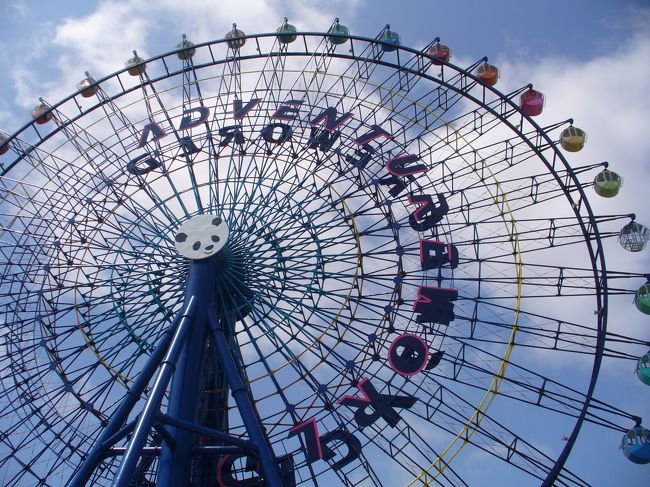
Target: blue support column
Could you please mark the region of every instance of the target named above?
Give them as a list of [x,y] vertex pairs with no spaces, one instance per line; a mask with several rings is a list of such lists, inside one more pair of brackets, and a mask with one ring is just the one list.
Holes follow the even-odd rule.
[[[201,373],[204,362],[206,343],[209,329],[207,315],[207,311],[214,297],[215,281],[215,257],[205,259],[190,261],[189,269],[185,292],[185,300],[194,295],[196,302],[196,307],[192,329],[178,360],[170,391],[167,415],[173,418],[194,423],[200,391]],[[174,487],[188,485],[191,472],[192,432],[172,425],[168,431],[175,441],[174,447],[165,443],[162,448],[157,481],[157,487]]]
[[[122,402],[87,459],[68,485],[79,487],[86,485],[105,454],[124,455],[112,487],[129,487],[141,457],[160,454],[156,483],[158,487],[175,487],[188,485],[191,480],[193,454],[215,455],[231,450],[248,452],[259,459],[265,484],[270,487],[283,487],[277,460],[263,430],[262,424],[249,392],[242,379],[242,372],[233,355],[223,327],[234,330],[234,312],[223,311],[230,316],[229,322],[220,322],[215,303],[216,257],[190,261],[184,299],[183,309],[151,357],[126,398]],[[225,432],[210,429],[196,423],[207,340],[210,335],[213,339],[221,365],[249,436],[249,441],[231,437]],[[128,425],[128,431],[123,425],[158,367],[159,371],[139,418]],[[146,443],[156,422],[166,424],[163,446],[147,448]],[[212,447],[196,447],[195,434],[219,438],[227,445]],[[166,390],[170,390],[167,414],[160,413],[160,406]],[[132,430],[127,448],[111,447]]]
[[[174,370],[178,356],[186,346],[188,335],[191,330],[193,320],[191,314],[181,318],[177,332],[174,336],[170,345],[169,350],[161,364],[161,368],[144,407],[137,420],[131,439],[122,459],[118,472],[111,487],[126,487],[130,486],[137,463],[141,456],[142,450],[151,431],[153,422],[158,411],[163,397]],[[190,295],[185,306],[196,313],[194,297]]]
[[108,424],[105,428],[89,454],[68,484],[69,487],[84,487],[89,480],[94,470],[102,459],[103,449],[112,446],[110,440],[123,426],[136,403],[140,400],[154,373],[167,353],[173,338],[176,334],[182,317],[191,314],[192,308],[184,305],[183,310],[176,317],[145,365],[125,397],[111,417]]
[[230,349],[221,323],[214,308],[209,308],[209,316],[212,334],[221,362],[227,376],[231,392],[243,421],[251,442],[257,446],[259,458],[265,483],[268,487],[284,487],[281,479],[277,461],[264,433],[258,415],[248,391],[245,387],[238,367]]

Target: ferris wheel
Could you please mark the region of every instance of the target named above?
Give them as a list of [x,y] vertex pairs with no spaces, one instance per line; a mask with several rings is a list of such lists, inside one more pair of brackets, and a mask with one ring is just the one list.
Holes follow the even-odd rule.
[[[184,37],[173,51],[145,60],[135,52],[123,70],[97,80],[87,73],[73,94],[54,105],[41,98],[30,122],[13,135],[0,134],[2,275],[0,345],[0,476],[3,485],[139,486],[470,485],[462,466],[463,455],[482,454],[535,485],[591,485],[589,475],[564,466],[585,421],[621,432],[623,453],[635,463],[650,463],[650,434],[637,416],[593,395],[604,354],[636,362],[640,388],[650,384],[649,340],[607,333],[608,294],[632,294],[638,311],[650,315],[650,281],[647,275],[606,270],[603,239],[619,239],[623,252],[644,250],[650,231],[629,215],[594,215],[588,199],[616,196],[624,180],[604,163],[575,166],[568,161],[585,144],[586,134],[569,120],[542,127],[533,120],[545,107],[542,89],[528,85],[509,93],[498,92],[499,70],[485,58],[465,67],[453,65],[451,49],[436,38],[421,51],[406,47],[389,25],[374,37],[354,36],[338,19],[324,32],[300,32],[286,20],[276,32],[248,36],[235,25],[222,39],[195,45]],[[583,365],[571,374],[559,365],[570,360]],[[557,442],[554,455],[540,445],[551,438]]]

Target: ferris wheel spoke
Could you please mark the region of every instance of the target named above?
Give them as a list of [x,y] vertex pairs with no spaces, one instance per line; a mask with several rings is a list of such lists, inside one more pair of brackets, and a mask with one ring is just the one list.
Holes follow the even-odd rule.
[[[255,190],[264,186],[257,184],[253,187],[254,191],[249,194],[247,199],[241,201],[251,203],[257,195],[259,198],[255,201],[255,205],[264,206],[259,203],[270,202],[273,198],[277,204],[290,201],[292,194],[299,192],[301,188],[311,175],[311,173],[307,173],[301,180],[294,179],[291,192],[282,192],[283,197],[282,201],[278,200],[276,191],[283,191],[283,185],[287,184],[287,178],[293,169],[289,164],[284,168],[284,172],[273,177],[273,184],[264,188],[266,194],[258,196]],[[277,171],[277,166],[273,165],[269,165],[269,170]],[[268,175],[260,174],[259,181],[268,178]],[[237,197],[233,196],[233,201],[238,201]],[[266,209],[267,214],[273,210]],[[240,187],[245,188],[243,184]],[[297,173],[294,177],[297,178]],[[259,196],[262,196],[261,200]]]
[[[379,98],[378,106],[387,106],[393,115],[404,117],[405,124],[400,129],[405,131],[412,127],[419,125],[428,130],[434,128],[441,121],[440,114],[450,111],[457,102],[477,84],[475,80],[468,78],[463,71],[452,70],[451,76],[445,77],[445,68],[441,69],[442,82],[438,87],[419,97],[414,102],[406,101],[406,97],[424,78],[431,65],[430,59],[421,52],[414,53],[398,49],[394,73],[379,84],[367,96],[372,96],[376,93]],[[371,44],[370,52],[372,53],[368,60],[376,61],[375,57],[382,51]],[[425,109],[419,112],[410,113],[415,105],[419,105],[423,107],[436,107],[432,110]],[[357,62],[358,68],[357,78],[364,79],[362,65]],[[440,40],[437,38],[424,49],[425,51]],[[469,70],[475,68],[480,62],[468,67]]]
[[[490,164],[489,174],[484,164],[462,158],[466,165],[464,170],[452,172],[451,168],[446,171],[450,174],[448,182],[448,177],[445,173],[432,185],[443,184],[449,187],[450,192],[455,192],[454,185],[454,179],[468,175],[473,172],[478,172],[482,177],[493,176],[494,181],[484,186],[490,189],[492,193],[498,193],[499,189],[497,185],[508,189],[508,200],[517,201],[519,198],[518,194],[527,192],[533,203],[540,203],[552,199],[566,190],[570,193],[577,191],[579,187],[584,188],[588,186],[587,184],[576,185],[569,180],[563,189],[557,188],[555,178],[542,173],[495,179],[500,174],[507,171],[513,164],[511,160],[500,169],[497,164]],[[558,170],[555,175],[562,179],[569,179],[571,175],[581,174],[603,166],[606,162],[574,168],[570,171],[566,170]],[[462,191],[469,193],[473,190],[482,189],[484,184],[465,184]],[[442,163],[447,165],[456,157],[447,159]],[[482,203],[481,199],[475,203]]]
[[[397,50],[397,63],[403,69],[393,71],[378,84],[370,84],[370,80],[385,52],[379,45],[374,42],[351,40],[350,45],[350,52],[355,56],[355,45],[359,44],[361,48],[356,55],[356,60],[347,67],[333,84],[340,84],[339,93],[356,93],[353,99],[357,100],[359,106],[368,98],[379,98],[376,105],[389,105],[393,96],[398,90],[405,95],[416,86],[421,79],[421,76],[413,76],[409,72],[412,67],[417,65],[421,71],[417,74],[422,74],[429,65],[420,54],[413,55],[409,53],[402,66],[400,62],[400,54],[404,55],[406,51]],[[335,106],[340,106],[343,100],[341,96]],[[390,106],[393,112],[399,113],[395,106]],[[348,110],[353,111],[355,106],[350,106]],[[367,116],[361,120],[365,122],[369,117]]]
[[[320,382],[312,374],[309,369],[305,369],[299,356],[296,356],[289,350],[285,347],[281,348],[286,351],[284,357],[298,373],[302,381],[310,385],[313,392],[320,395]],[[363,464],[371,476],[375,478],[376,485],[384,485],[372,471],[367,460],[364,457]],[[275,375],[273,371],[263,358],[265,354],[260,354],[260,360],[265,363],[267,373],[271,376]],[[338,423],[339,427],[346,428],[346,419],[339,416]],[[391,452],[395,455],[399,456],[398,451],[391,448]],[[255,339],[250,334],[250,344],[255,343]],[[411,431],[410,435],[416,436],[415,431]],[[282,342],[278,342],[275,346],[280,346]],[[249,330],[253,327],[249,326],[245,328]],[[384,450],[385,454],[390,450]],[[324,399],[327,403],[329,399]],[[376,438],[373,436],[368,439]],[[258,353],[261,351],[258,347]]]
[[[143,95],[145,100],[155,100],[158,105],[158,110],[154,113],[152,108],[147,102],[148,116],[149,120],[153,121],[156,113],[161,113],[177,143],[184,147],[182,144],[185,139],[181,136],[175,127],[174,118],[166,107],[156,89],[155,84],[149,83],[148,85],[142,84]],[[184,159],[185,163],[184,165],[187,171],[187,175],[192,183],[192,191],[196,206],[196,210],[201,214],[204,210],[204,205],[199,191],[199,187],[194,169],[192,155],[189,150],[182,149],[175,158]],[[153,96],[147,94],[145,90],[145,86],[149,86],[153,93]],[[176,193],[175,185],[173,179],[169,178],[169,183]],[[164,153],[157,142],[159,153]],[[180,204],[183,206],[183,201],[178,198]],[[148,79],[148,74],[144,74]]]
[[[588,269],[574,269],[562,266],[538,265],[530,262],[522,266],[523,271],[521,276],[516,275],[510,276],[504,274],[492,277],[484,278],[459,275],[454,277],[454,282],[467,286],[463,283],[475,283],[491,294],[483,293],[483,299],[497,299],[507,297],[494,292],[499,289],[513,289],[521,279],[525,282],[520,298],[529,298],[573,296],[593,295],[597,290],[592,281],[594,277],[592,272],[581,275],[573,271],[584,272]],[[461,259],[465,265],[475,264],[480,268],[487,266],[494,268],[504,268],[512,265],[512,262],[495,260],[491,260],[488,265],[482,259]],[[611,286],[611,294],[634,294],[637,289],[628,289],[618,288]],[[382,275],[381,270],[374,270],[373,277],[389,279],[396,277],[393,271]],[[407,274],[403,281],[417,286],[418,280],[415,274]],[[462,243],[455,242],[454,245],[461,247]],[[641,277],[633,275],[629,277]]]
[[[295,408],[290,407],[291,404],[287,395],[275,376],[272,370],[264,359],[264,354],[251,332],[251,326],[244,326],[244,331],[248,337],[248,343],[252,347],[259,358],[259,362],[264,366],[267,376],[270,378],[277,393],[280,397],[285,405],[286,410],[291,420],[291,425],[300,423],[303,418],[300,418],[296,413]],[[311,476],[314,477],[314,482],[317,487],[318,482],[315,478],[316,476],[312,465],[307,463],[307,467]],[[300,362],[298,361],[294,366],[292,361],[292,366],[297,369],[297,372],[302,375],[304,373],[309,374],[308,370],[303,372],[300,368]],[[300,441],[302,449],[305,449],[305,444],[301,437]]]
[[[635,416],[594,398],[588,399],[584,393],[518,364],[516,351],[511,358],[508,369],[509,373],[501,378],[503,382],[497,394],[512,400],[524,402],[536,407],[553,410],[559,413],[578,417],[585,401],[590,400],[594,402],[594,410],[588,414],[587,420],[604,427],[621,431],[627,430],[622,423],[636,420]],[[495,371],[485,367],[501,358],[475,342],[451,335],[447,337],[457,342],[461,347],[454,357],[443,356],[442,362],[446,365],[427,372],[441,381],[447,380],[460,383],[469,387],[485,390],[494,379]],[[480,365],[481,361],[485,362],[484,366]],[[465,358],[470,355],[474,359]]]
[[[318,379],[309,368],[303,362],[300,355],[294,354],[288,347],[284,346],[280,350],[282,358],[291,369],[296,376],[293,380],[293,383],[288,385],[293,385],[300,381],[304,381],[309,388],[312,396],[308,401],[306,408],[313,407],[315,402],[331,403],[326,392],[324,392]],[[266,354],[262,353],[257,360],[248,365],[249,368],[256,363],[262,363],[267,373],[267,377],[274,377],[278,372],[277,368],[272,368],[267,361]],[[267,397],[280,393],[280,391],[270,392],[263,392],[259,400],[263,400]],[[253,319],[256,326],[260,326],[260,320],[268,319],[270,317],[260,316]],[[281,342],[276,337],[272,337],[276,345],[280,345]],[[256,378],[251,383],[255,386]],[[278,434],[284,434],[284,431],[279,431]],[[288,401],[287,406],[293,403]],[[272,335],[267,333],[268,337]],[[261,380],[261,377],[256,380]]]
[[[394,426],[377,422],[358,432],[364,435],[368,442],[372,441],[383,453],[388,458],[396,458],[400,465],[411,478],[419,474],[430,462],[432,458],[438,457],[439,453],[432,448],[424,433],[430,426],[424,429],[424,424],[413,424],[401,421]],[[405,416],[422,407],[422,400],[418,394],[413,395],[413,388],[406,384],[399,386],[395,376],[388,376],[381,373],[372,375],[370,379],[373,383],[380,384],[377,389],[382,393],[387,393],[393,397],[403,394],[407,397],[413,397],[415,402],[413,406],[407,409],[401,410]],[[467,485],[450,466],[441,476],[446,482],[442,482],[438,479],[431,479],[432,483],[443,485]],[[424,408],[429,412],[429,403]],[[348,421],[352,421],[351,417]]]
[[[487,301],[478,298],[473,299],[476,306],[480,305],[488,309],[494,309],[495,317],[499,316],[505,312],[507,317],[513,316],[515,312],[519,313],[519,321],[517,325],[517,347],[524,347],[567,352],[588,354],[593,353],[596,343],[597,333],[587,326],[569,322],[563,319],[538,314],[524,310],[517,310],[506,305],[501,305],[497,300]],[[471,317],[466,317],[462,319],[470,325],[469,333],[459,326],[455,334],[456,326],[451,325],[446,337],[480,343],[492,343],[505,345],[509,344],[509,335],[513,325],[512,321],[481,318],[475,314]]]
[[[441,147],[442,138],[438,138],[439,142],[432,144],[419,137],[426,133],[434,133],[438,129],[449,128],[449,124],[469,117],[462,115],[460,119],[452,118],[447,122],[441,116],[451,112],[453,108],[469,91],[476,83],[472,80],[468,82],[466,77],[461,73],[454,75],[448,82],[444,83],[412,100],[406,97],[415,86],[411,80],[415,74],[420,79],[429,66],[429,61],[419,53],[411,59],[416,69],[402,68],[395,84],[392,88],[388,88],[384,85],[378,85],[370,94],[377,92],[379,99],[377,106],[389,108],[393,118],[399,118],[401,122],[399,131],[393,135],[403,135],[412,130],[416,130],[414,135],[416,140],[423,145],[422,153],[432,152],[435,147]],[[474,120],[470,122],[462,122],[468,127],[472,126],[475,130],[477,116],[473,115]],[[482,134],[468,131],[467,135],[471,134],[472,140]],[[489,129],[490,124],[486,123],[482,128]],[[457,146],[458,139],[457,135],[455,141]],[[446,142],[451,142],[447,136]]]
[[[322,395],[321,386],[317,378],[313,376],[312,372],[302,363],[299,356],[294,355],[290,350],[282,346],[279,350],[283,351],[283,356],[299,376],[307,384],[311,387],[312,391],[315,395]],[[250,339],[249,343],[255,348],[259,356],[259,361],[264,364],[268,376],[271,377],[277,388],[277,393],[282,395],[284,401],[287,406],[291,405],[284,392],[275,378],[276,370],[273,370],[265,360],[265,355],[257,344],[257,339],[249,332],[253,327],[249,325],[246,329]],[[259,319],[266,319],[262,316],[254,318],[253,323],[259,325]],[[339,418],[339,426],[345,427],[344,419]],[[289,408],[292,415],[295,408]],[[297,422],[295,417],[294,415],[294,421]]]
[[[302,345],[311,353],[317,352],[321,361],[328,357],[335,358],[339,369],[332,370],[344,370],[347,360],[338,353],[334,347],[321,341],[327,337],[336,341],[340,339],[340,331],[338,331],[338,325],[334,322],[336,315],[333,310],[315,308],[307,312],[313,314],[316,319],[324,321],[322,325],[312,322],[308,328],[300,320],[291,313],[276,307],[268,316],[273,320],[280,320],[275,327],[260,321],[259,325],[263,326],[264,332],[270,336],[276,336],[276,331],[282,331]],[[282,343],[282,337],[277,337],[278,343]],[[328,365],[333,368],[335,364],[328,361]],[[288,328],[279,327],[280,322]]]
[[[448,463],[458,452],[458,445],[467,443],[510,464],[536,478],[544,480],[554,464],[554,460],[521,437],[497,421],[486,412],[475,410],[474,406],[450,389],[440,384],[434,386],[436,390],[435,403],[430,405],[430,411],[435,411],[435,415],[423,414],[417,409],[409,410],[409,414],[419,415],[422,419],[431,422],[444,431],[456,436],[449,449],[431,463],[410,485],[426,482],[438,476],[440,472],[444,472]],[[559,480],[560,485],[589,485],[564,468]],[[470,417],[464,416],[461,412],[466,412]]]
[[[207,212],[215,212],[220,206],[221,198],[216,184],[219,179],[219,151],[215,145],[212,129],[214,125],[214,118],[211,122],[205,121],[200,129],[195,130],[200,133],[194,135],[195,129],[192,125],[184,130],[183,143],[199,140],[202,142],[200,149],[207,152],[208,178]],[[206,109],[209,101],[204,98],[201,88],[202,83],[208,84],[207,79],[200,79],[191,56],[183,60],[183,116],[187,112],[191,113],[193,104],[198,105],[197,109]],[[193,167],[190,167],[190,177],[197,181]],[[184,150],[186,159],[190,157],[186,152],[193,152],[193,148],[188,144],[189,150]],[[188,160],[188,166],[193,165],[197,160],[198,159]],[[196,100],[193,95],[194,91],[196,95]],[[200,186],[197,182],[196,187]]]
[[[193,55],[189,55],[193,46],[192,45],[189,52],[185,52],[181,56],[177,55],[182,61],[182,80],[183,102],[183,107],[190,107],[195,103],[201,107],[205,107],[207,101],[204,96],[201,88],[201,84],[207,81],[198,78],[197,67],[194,62]],[[193,44],[183,34],[182,41],[178,47],[184,44]],[[194,127],[189,127],[188,132],[191,137]],[[167,74],[170,74],[169,69],[164,62]]]
[[[495,204],[495,200],[502,198],[507,194],[507,202],[513,211],[521,211],[539,204],[564,196],[565,192],[557,188],[553,180],[542,174],[538,174],[510,179],[493,180],[493,183],[482,184],[481,190],[487,189],[489,193],[477,194],[473,191],[480,188],[476,185],[467,185],[460,191],[456,190],[455,181],[464,176],[460,170],[455,172],[451,169],[446,169],[438,180],[432,182],[431,187],[435,188],[444,185],[452,197],[459,193],[460,203],[457,210],[467,221],[471,210],[479,211]],[[569,192],[578,191],[579,187],[584,188],[588,185],[575,186],[566,185],[565,189]],[[467,169],[465,175],[477,171],[477,168],[472,166]],[[598,166],[585,166],[582,172]],[[491,171],[492,177],[496,176],[499,172]],[[472,195],[471,204],[468,195]],[[445,160],[442,164],[449,164]],[[569,175],[568,171],[565,176]]]
[[[260,169],[249,165],[246,173],[235,173],[232,178],[234,184],[230,184],[230,176],[227,177],[224,187],[230,193],[230,197],[227,201],[232,205],[236,203],[241,204],[248,202],[254,201],[256,196],[255,204],[263,207],[260,203],[268,200],[273,193],[273,189],[280,187],[284,179],[289,175],[292,170],[290,166],[286,166],[283,173],[277,173],[278,170],[276,164],[269,164]],[[268,188],[260,182],[268,179],[274,182]],[[233,169],[237,166],[231,165],[228,170],[230,175],[231,166]],[[261,160],[266,161],[266,156]],[[260,193],[264,187],[264,193]],[[246,195],[240,197],[239,194]],[[262,200],[258,199],[261,195]],[[250,177],[250,185],[248,182]]]
[[[283,195],[282,199],[278,199],[274,191],[269,191],[269,194],[275,196],[268,197],[266,201],[271,202],[268,200],[272,197],[274,205],[273,208],[285,208],[290,209],[294,207],[292,204],[289,194]],[[250,227],[254,226],[256,221],[263,221],[265,216],[271,212],[271,210],[264,210],[264,213],[254,215],[256,216],[252,223],[247,223]],[[320,209],[313,210],[317,213],[305,213],[305,218],[310,219],[316,218],[318,213],[324,213],[327,209],[324,207],[320,207]],[[291,216],[296,216],[296,213],[285,213],[282,218],[289,220]],[[260,204],[256,201],[256,205]]]
[[[380,450],[384,457],[395,459],[402,468],[406,474],[415,475],[423,470],[430,459],[426,456],[429,450],[427,443],[415,428],[405,425],[398,426],[395,431],[387,428],[381,429],[374,425],[368,428],[370,434],[364,432],[368,442],[372,441]],[[445,485],[464,486],[468,485],[456,471],[449,467],[437,478],[428,479],[430,485]],[[418,463],[412,450],[416,450],[419,455]]]
[[[66,220],[73,216],[73,209],[78,201],[70,194],[74,192],[74,187],[70,185],[71,181],[80,181],[75,174],[67,174],[55,165],[51,167],[49,162],[45,162],[45,158],[51,160],[49,155],[37,150],[23,153],[24,160],[29,161],[30,167],[29,175],[33,182],[29,186],[21,184],[19,189],[15,186],[10,190],[13,195],[21,194],[16,200],[20,209],[17,218],[27,220],[28,222],[32,220],[51,227],[56,218],[62,218]],[[47,181],[59,182],[62,189],[55,192],[49,192],[52,198],[38,202],[30,199],[40,185],[35,185],[36,181],[42,182]],[[12,182],[3,177],[3,184]],[[27,222],[23,227],[27,228],[31,225]]]
[[[469,230],[466,238],[455,240],[453,244],[463,250],[468,249],[467,253],[477,259],[481,258],[481,247],[498,249],[502,252],[490,255],[496,259],[503,259],[513,254],[507,247],[500,249],[498,247],[510,244],[516,234],[522,245],[518,253],[522,255],[546,251],[550,248],[563,247],[577,245],[584,236],[581,230],[576,230],[575,225],[570,225],[573,220],[569,217],[563,223],[562,218],[553,218],[545,220],[531,220],[530,223],[535,223],[536,228],[514,232],[515,228],[527,224],[526,220],[514,221],[517,227],[507,228],[514,233],[507,235],[492,234],[479,244],[474,236],[477,232],[478,224],[474,223],[467,225],[462,223],[456,228],[456,232],[461,234],[460,229]],[[619,233],[610,232],[599,234],[601,238],[615,237]],[[483,225],[493,224],[494,230],[498,228],[498,221],[485,221]],[[439,233],[443,236],[452,232]],[[587,236],[592,239],[592,234]]]
[[[592,269],[547,264],[528,261],[522,264],[522,278],[524,282],[524,291],[521,297],[535,297],[550,296],[559,297],[569,295],[592,295],[598,291],[593,282],[594,277]],[[518,281],[518,277],[502,276],[481,280],[481,283],[508,285],[515,285]],[[638,279],[644,277],[644,274],[630,273],[611,273],[607,278],[616,279]],[[625,294],[634,294],[637,289],[609,286],[608,290],[610,295]],[[490,266],[507,266],[513,264],[506,260],[490,259]],[[479,282],[476,278],[470,277],[456,276],[455,280],[459,282]],[[475,263],[480,266],[485,264],[478,260],[468,259],[463,261],[468,264]],[[535,294],[528,289],[535,287]]]
[[[252,184],[248,184],[248,180],[249,174],[238,175],[237,179],[233,179],[234,187],[230,188],[227,181],[225,186],[229,188],[230,196],[229,203],[234,206],[236,205],[245,207],[246,204],[253,204],[264,209],[263,203],[270,202],[271,198],[275,199],[276,204],[283,204],[277,198],[274,191],[281,187],[283,183],[290,174],[291,169],[288,165],[282,174],[263,173],[251,178]],[[265,208],[261,214],[257,216],[257,220],[269,215],[270,211]],[[274,183],[268,186],[253,181],[263,181],[269,179]],[[269,165],[267,170],[276,172],[278,168],[273,165]],[[241,226],[248,222],[242,221]]]
[[[76,117],[71,119],[61,110],[53,109],[54,115],[52,119],[59,129],[59,133],[64,136],[68,145],[74,148],[82,162],[81,166],[74,168],[89,179],[94,175],[100,180],[107,180],[122,168],[128,166],[124,156],[121,156],[94,136],[88,129],[79,124]],[[116,198],[126,198],[125,194],[121,187],[110,186],[111,190],[116,194]]]
[[[234,118],[234,107],[235,101],[243,102],[243,88],[241,84],[240,62],[237,57],[238,53],[234,50],[222,66],[222,70],[217,80],[217,105],[223,107],[223,112],[215,110],[210,121],[206,122],[207,126],[207,132],[211,142],[211,152],[208,163],[215,169],[210,173],[214,173],[215,177],[216,189],[211,191],[211,199],[210,204],[212,208],[219,208],[225,204],[225,190],[230,191],[231,197],[230,202],[237,199],[232,195],[238,192],[238,185],[233,189],[230,183],[231,171],[236,169],[240,171],[244,160],[242,145],[245,139],[239,134],[235,135],[235,142],[239,147],[239,155],[232,154],[225,175],[220,170],[222,158],[221,154],[228,146],[221,143],[217,146],[212,145],[213,134],[220,134],[220,128],[229,129],[238,125],[231,125],[226,116],[232,108]],[[224,181],[224,195],[219,194],[220,181]],[[239,160],[239,166],[234,162]]]
[[[460,275],[453,278],[459,287],[467,287],[471,283],[475,283],[483,292],[481,297],[485,300],[496,299],[507,299],[521,280],[523,283],[523,289],[520,295],[521,299],[530,298],[576,296],[592,295],[598,290],[592,282],[594,274],[578,275],[573,274],[570,268],[543,266],[543,274],[536,274],[527,270],[532,268],[531,264],[524,266],[522,276],[510,276],[504,275],[486,278],[479,278]],[[482,260],[465,259],[461,262],[467,265],[472,264],[482,267],[486,265]],[[634,294],[636,290],[613,288],[611,294]],[[493,261],[491,263],[493,268],[506,268],[513,263]],[[414,285],[418,282],[414,275],[407,274],[403,281]],[[394,277],[394,273],[382,276],[388,278]]]
[[[153,124],[156,117],[159,112],[165,121],[168,128],[172,133],[178,144],[183,147],[182,143],[182,138],[175,127],[173,118],[163,102],[156,88],[155,83],[152,83],[146,71],[140,75],[143,80],[141,84],[142,98],[147,111],[147,118]],[[185,166],[189,178],[192,183],[192,192],[194,196],[195,207],[199,213],[203,212],[203,203],[198,188],[197,179],[193,167],[190,151],[182,149],[177,156],[185,160]],[[169,185],[173,190],[177,197],[178,202],[187,214],[189,212],[177,189],[173,179],[168,177],[167,180]],[[154,139],[156,149],[153,153],[163,154],[167,152],[162,149],[160,140]],[[152,105],[152,101],[157,104],[156,110]],[[141,139],[138,145],[140,146],[144,145]],[[141,138],[145,137],[146,132],[144,132]],[[147,90],[151,90],[151,95]]]
[[[165,163],[175,158],[168,157],[166,151],[162,150],[161,142],[157,140],[153,141],[146,137],[146,128],[142,134],[136,130],[136,124],[131,121],[127,115],[105,91],[100,86],[97,95],[104,114],[103,118],[109,125],[112,131],[118,134],[123,133],[114,146],[116,150],[115,154],[121,153],[127,155],[131,161],[139,159],[133,156],[133,152],[142,149],[140,156],[161,154],[167,158],[162,161],[154,157],[152,164],[161,166],[165,169]],[[146,196],[155,205],[156,209],[167,217],[168,224],[174,222],[175,218],[152,187],[153,181],[148,170],[142,174],[137,169],[134,174],[130,174],[131,180],[137,183],[142,195]],[[188,212],[180,198],[168,171],[163,171],[160,179],[166,181],[175,193],[176,200],[183,210]],[[122,161],[121,165],[114,168],[119,173],[129,166]],[[142,88],[144,99],[148,100],[146,91]],[[147,108],[151,117],[150,103],[146,102]],[[105,142],[109,143],[110,139]]]

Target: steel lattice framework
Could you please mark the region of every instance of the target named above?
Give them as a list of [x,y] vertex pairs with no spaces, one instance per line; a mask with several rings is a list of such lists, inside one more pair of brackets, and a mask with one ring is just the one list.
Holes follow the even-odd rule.
[[[78,92],[47,108],[49,124],[29,123],[9,139],[0,180],[1,292],[4,325],[0,337],[0,474],[4,485],[178,485],[256,485],[260,477],[270,485],[467,485],[454,460],[470,446],[546,485],[590,485],[582,473],[563,467],[584,421],[623,432],[640,419],[592,396],[603,356],[635,359],[647,341],[607,333],[607,296],[635,291],[610,285],[613,278],[636,283],[644,275],[609,271],[604,264],[603,239],[619,235],[602,229],[630,220],[630,215],[597,217],[586,198],[594,176],[606,163],[572,167],[558,148],[559,134],[572,120],[541,127],[520,109],[516,100],[530,85],[506,94],[482,83],[474,73],[486,58],[464,69],[445,61],[433,64],[427,50],[387,45],[380,39],[304,32],[287,44],[274,33],[215,40],[149,59],[133,77],[126,69],[92,83],[92,97]],[[174,237],[182,223],[204,213],[217,216],[229,226],[229,241],[216,257],[190,261],[176,251]],[[588,374],[564,374],[548,362],[570,359],[588,364]],[[541,439],[570,432],[555,457],[540,448]]]

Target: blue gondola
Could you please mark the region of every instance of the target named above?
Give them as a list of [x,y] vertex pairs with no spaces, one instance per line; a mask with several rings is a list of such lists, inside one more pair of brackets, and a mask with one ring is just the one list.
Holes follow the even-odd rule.
[[395,51],[400,44],[400,35],[397,33],[390,30],[390,25],[387,25],[385,30],[379,39],[384,43],[381,46],[382,50],[386,52],[390,52]]
[[633,462],[639,464],[645,464],[650,463],[650,430],[644,428],[639,425],[629,430],[624,436],[621,443],[621,448],[628,459]]

